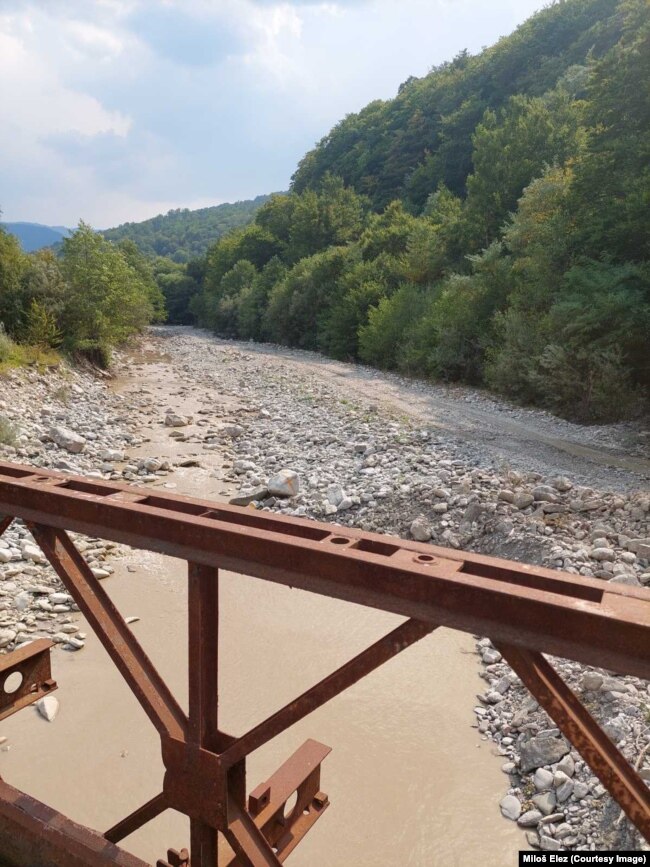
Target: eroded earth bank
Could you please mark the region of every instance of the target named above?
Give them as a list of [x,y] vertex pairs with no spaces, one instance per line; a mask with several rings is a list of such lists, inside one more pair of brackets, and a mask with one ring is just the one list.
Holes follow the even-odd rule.
[[[15,371],[0,381],[1,458],[221,500],[236,498],[262,508],[506,556],[611,581],[642,585],[650,583],[650,467],[639,425],[580,428],[538,412],[515,409],[476,392],[427,386],[298,352],[221,341],[188,328],[152,330],[138,350],[120,360],[114,381],[77,371]],[[634,848],[643,845],[581,760],[525,692],[488,641],[440,629],[259,751],[249,762],[249,790],[268,775],[309,736],[334,747],[323,768],[323,784],[333,806],[290,858],[295,865],[429,865],[442,856],[450,865],[516,863],[516,850],[529,844],[545,849],[599,848],[617,841]],[[24,528],[15,524],[0,541],[0,645],[6,651],[38,636],[53,637],[58,710],[28,708],[0,725],[0,776],[81,822],[103,830],[159,791],[162,771],[156,734]],[[400,622],[395,617],[228,573],[222,575],[220,712],[224,729],[243,732]],[[186,699],[185,563],[89,539],[77,539],[84,555],[181,701]],[[645,778],[650,780],[650,693],[644,681],[561,662],[563,674]],[[170,812],[124,842],[126,847],[155,863],[168,846],[188,845],[186,820]],[[287,499],[269,482],[283,469],[297,473],[300,491]]]

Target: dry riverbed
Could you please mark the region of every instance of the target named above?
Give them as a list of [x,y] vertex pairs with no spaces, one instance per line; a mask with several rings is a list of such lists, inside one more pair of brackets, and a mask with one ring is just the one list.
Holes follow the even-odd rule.
[[[638,425],[582,429],[537,412],[515,409],[468,390],[449,391],[286,350],[217,340],[199,331],[155,329],[136,352],[123,359],[113,383],[77,372],[16,372],[0,383],[0,412],[18,427],[16,445],[2,447],[1,458],[128,481],[213,499],[254,498],[259,507],[494,553],[635,585],[650,582],[646,441]],[[267,776],[308,736],[332,745],[322,779],[333,807],[292,857],[292,864],[427,866],[435,853],[460,866],[480,856],[485,864],[515,863],[517,849],[529,842],[547,849],[597,847],[614,826],[623,836],[629,830],[579,757],[562,741],[488,643],[441,629],[254,755],[249,766],[249,788]],[[23,528],[6,533],[0,551],[0,643],[6,650],[39,635],[54,637],[62,649],[54,655],[60,709],[52,724],[32,708],[1,724],[0,775],[82,822],[102,829],[158,791],[162,771],[155,733]],[[226,730],[241,731],[277,708],[399,621],[390,616],[229,574],[223,576],[221,709]],[[140,618],[131,626],[183,702],[186,690],[185,564],[83,538],[85,554],[124,615]],[[562,662],[566,673],[634,762],[648,741],[648,685]],[[168,813],[125,844],[153,862],[166,846],[187,845],[185,820]],[[301,491],[289,500],[274,495],[269,480],[284,468],[298,473]]]

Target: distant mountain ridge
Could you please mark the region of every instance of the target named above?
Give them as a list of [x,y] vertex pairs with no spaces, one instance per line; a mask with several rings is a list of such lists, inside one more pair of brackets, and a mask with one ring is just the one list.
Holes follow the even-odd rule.
[[32,252],[61,242],[72,230],[63,226],[50,226],[38,223],[17,221],[19,222],[4,222],[0,223],[5,230],[19,239],[22,249],[26,252]]
[[256,212],[269,198],[271,194],[246,200],[193,210],[187,209],[176,209],[141,222],[131,222],[100,232],[106,239],[115,242],[125,239],[131,239],[145,255],[168,257],[178,263],[184,263],[204,255],[209,246],[230,230],[244,226],[251,222]]

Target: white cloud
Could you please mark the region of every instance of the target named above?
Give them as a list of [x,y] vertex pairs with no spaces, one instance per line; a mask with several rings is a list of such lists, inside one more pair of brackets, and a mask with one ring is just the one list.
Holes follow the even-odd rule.
[[431,66],[454,56],[463,47],[475,51],[510,31],[545,0],[371,0],[32,0],[0,0],[0,197],[5,218],[69,224],[81,217],[98,226],[142,218],[173,207],[200,206],[285,188],[299,158],[342,117],[374,99],[391,97],[409,75],[424,75]]
[[[126,137],[131,125],[131,119],[121,112],[108,110],[94,97],[67,87],[58,77],[57,70],[52,68],[33,52],[19,36],[0,31],[0,79],[6,83],[0,103],[0,118],[5,138],[8,131],[19,138],[41,139],[51,134],[72,131],[86,135],[92,135],[109,132]],[[29,22],[25,23],[24,31],[29,32]]]

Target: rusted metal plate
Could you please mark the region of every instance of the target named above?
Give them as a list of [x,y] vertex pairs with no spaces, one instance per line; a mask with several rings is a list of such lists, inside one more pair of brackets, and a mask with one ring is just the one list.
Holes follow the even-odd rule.
[[51,808],[0,780],[0,854],[7,863],[27,867],[116,867],[150,867],[144,861],[124,851],[97,833],[72,821]]
[[38,639],[8,654],[0,656],[0,721],[52,692],[58,687],[51,676],[50,649],[55,645],[47,639]]
[[[135,488],[44,472],[35,478],[32,468],[0,463],[0,512],[51,526],[65,528],[176,556],[198,563],[220,567],[434,623],[476,633],[492,635],[495,639],[650,679],[650,591],[622,586],[605,588],[601,582],[544,569],[350,529],[334,534],[330,525],[262,513],[246,509]],[[123,491],[143,498],[138,502],[124,502],[113,496]],[[48,476],[63,480],[55,487],[38,479]]]

